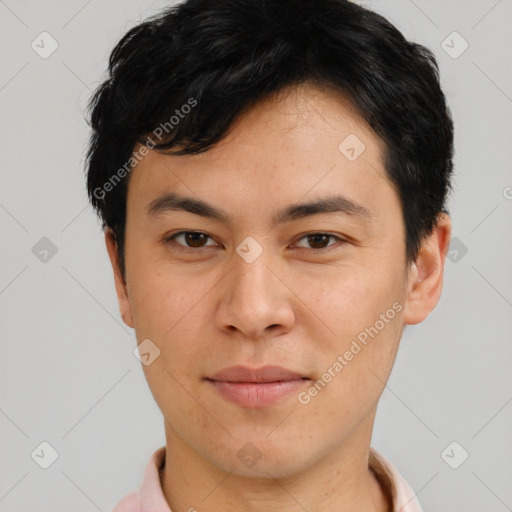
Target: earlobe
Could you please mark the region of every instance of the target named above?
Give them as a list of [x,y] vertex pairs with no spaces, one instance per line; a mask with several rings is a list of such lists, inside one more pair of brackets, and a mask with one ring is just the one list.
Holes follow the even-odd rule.
[[126,325],[132,328],[134,328],[133,316],[132,316],[130,303],[128,298],[127,285],[122,277],[118,260],[117,247],[114,235],[110,229],[105,229],[105,241],[107,250],[114,274],[115,287],[118,300],[121,316]]
[[425,239],[414,263],[410,266],[407,284],[407,294],[404,311],[404,324],[417,324],[424,320],[436,306],[441,296],[444,272],[444,264],[449,245],[451,234],[451,220],[447,214],[441,213],[438,217],[437,223],[430,236]]

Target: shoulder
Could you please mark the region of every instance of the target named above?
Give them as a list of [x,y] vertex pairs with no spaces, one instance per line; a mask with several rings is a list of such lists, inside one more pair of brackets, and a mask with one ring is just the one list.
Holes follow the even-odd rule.
[[393,512],[400,510],[402,512],[424,512],[417,498],[415,493],[407,481],[396,468],[387,458],[372,447],[370,447],[370,452],[369,461],[370,467],[376,475],[381,484],[391,497],[393,505]]
[[134,491],[127,495],[113,508],[111,512],[141,512],[141,505],[138,491]]
[[161,487],[160,473],[165,463],[166,446],[162,446],[155,451],[148,460],[140,487],[135,491],[127,495],[113,508],[111,512],[137,512],[157,510],[164,512],[170,512]]

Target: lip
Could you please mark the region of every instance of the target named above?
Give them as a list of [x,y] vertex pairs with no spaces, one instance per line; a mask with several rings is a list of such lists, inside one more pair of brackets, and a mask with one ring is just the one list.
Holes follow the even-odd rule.
[[241,366],[233,366],[222,370],[205,380],[211,385],[226,399],[243,407],[254,408],[272,405],[299,390],[309,378],[300,374],[279,366],[267,366],[257,369],[253,369]]
[[267,366],[257,369],[253,369],[239,365],[226,368],[213,375],[210,380],[227,382],[248,383],[267,383],[281,381],[299,380],[308,377],[279,366]]

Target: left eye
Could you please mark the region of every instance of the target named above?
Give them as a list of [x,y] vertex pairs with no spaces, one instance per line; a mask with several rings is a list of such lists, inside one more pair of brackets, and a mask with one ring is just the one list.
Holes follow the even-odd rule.
[[[198,248],[207,247],[216,244],[207,244],[203,243],[208,239],[212,239],[208,235],[202,232],[183,231],[175,234],[167,238],[166,241],[171,241],[169,240],[177,241],[181,238],[185,243],[178,242],[188,248]],[[320,250],[332,245],[327,242],[332,239],[342,243],[345,241],[337,236],[327,233],[317,232],[319,233],[311,233],[303,236],[300,240],[306,240],[308,244],[310,244],[312,249]],[[294,246],[301,247],[305,247],[296,243]]]
[[[326,248],[334,244],[325,245],[330,239],[334,239],[340,242],[344,242],[344,240],[339,237],[332,235],[328,233],[311,233],[302,237],[300,240],[308,240],[306,241],[314,247],[311,248],[319,250]],[[299,246],[296,243],[295,246]]]

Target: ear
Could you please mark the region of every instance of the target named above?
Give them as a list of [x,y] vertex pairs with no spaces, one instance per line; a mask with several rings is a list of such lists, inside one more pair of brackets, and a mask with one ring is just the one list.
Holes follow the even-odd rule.
[[117,245],[113,232],[109,229],[105,229],[105,240],[108,253],[113,270],[116,290],[121,315],[123,320],[129,327],[134,328],[133,318],[127,292],[127,285],[122,278],[118,260]]
[[444,269],[444,264],[451,236],[451,219],[446,213],[440,213],[437,219],[437,223],[432,233],[423,243],[416,259],[410,266],[407,282],[407,294],[404,311],[404,324],[416,324],[422,322],[431,312],[438,302],[442,292]]

